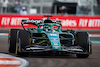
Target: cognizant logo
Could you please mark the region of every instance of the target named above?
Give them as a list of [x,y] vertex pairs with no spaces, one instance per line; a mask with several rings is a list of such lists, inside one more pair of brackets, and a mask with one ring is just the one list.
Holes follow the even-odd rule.
[[57,36],[57,34],[50,34],[50,36]]

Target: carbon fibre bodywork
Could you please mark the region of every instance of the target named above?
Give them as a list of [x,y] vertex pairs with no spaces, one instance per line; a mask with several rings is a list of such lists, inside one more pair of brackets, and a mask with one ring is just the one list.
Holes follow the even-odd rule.
[[[89,37],[89,33],[87,32],[77,32],[69,29],[65,32],[62,32],[61,26],[61,21],[54,21],[50,19],[49,18],[47,15],[48,18],[44,20],[22,20],[22,22],[21,23],[24,30],[20,29],[11,29],[9,35],[9,39],[8,37],[9,41],[9,52],[12,52],[12,49],[14,53],[15,51],[17,55],[23,55],[24,52],[24,56],[25,55],[29,53],[50,53],[48,54],[52,53],[54,54],[58,53],[59,55],[59,53],[63,54],[61,53],[68,54],[66,53],[75,54],[77,55],[77,57],[87,58],[92,52],[92,47]],[[38,27],[36,28],[26,28],[25,29],[24,24],[30,24],[35,25]],[[13,37],[14,36],[16,37]]]
[[[76,34],[75,30],[73,34],[72,31],[73,30],[67,30],[67,32],[62,32],[61,29],[61,22],[59,21],[53,21],[48,18],[46,20],[42,21],[38,20],[40,21],[36,20],[37,21],[29,20],[22,20],[22,25],[25,31],[25,29],[23,25],[24,24],[32,24],[37,26],[37,29],[28,28],[28,32],[29,32],[31,36],[30,35],[31,41],[31,45],[28,45],[23,48],[22,47],[22,52],[26,52],[30,53],[41,52],[39,53],[44,52],[63,52],[67,53],[80,54],[91,54],[91,52],[88,52],[90,51],[83,48],[83,47],[77,44]],[[57,26],[57,28],[53,28],[53,26]]]

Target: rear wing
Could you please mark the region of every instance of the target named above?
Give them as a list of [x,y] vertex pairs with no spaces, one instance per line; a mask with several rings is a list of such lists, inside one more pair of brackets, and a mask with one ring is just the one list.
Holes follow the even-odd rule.
[[[35,25],[47,23],[52,23],[60,24],[61,26],[61,21],[57,20],[51,20],[53,21],[49,20],[23,20],[22,19],[21,24],[31,24]],[[52,22],[50,22],[50,21],[51,21]]]
[[42,20],[23,20],[22,19],[21,24],[30,24],[37,25],[43,22]]
[[40,24],[49,23],[47,24],[51,23],[60,24],[58,25],[62,26],[61,21],[55,20],[21,20],[21,24],[24,29],[25,29],[24,26],[24,24],[30,24],[38,26]]
[[24,25],[25,24],[30,24],[38,26],[38,24],[42,23],[42,21],[40,20],[21,20],[21,24],[24,30],[25,30]]

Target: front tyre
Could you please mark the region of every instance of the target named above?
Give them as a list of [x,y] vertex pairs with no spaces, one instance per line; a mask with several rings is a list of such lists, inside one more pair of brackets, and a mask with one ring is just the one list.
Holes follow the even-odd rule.
[[30,44],[30,33],[27,31],[23,30],[19,30],[17,33],[18,37],[17,37],[16,50],[16,54],[19,56],[28,56],[28,53],[24,53],[23,49],[24,51],[25,49],[25,47]]
[[16,44],[16,54],[17,56],[21,56],[21,53],[19,51],[19,45],[18,47],[19,43],[18,41]]
[[89,57],[89,55],[92,51],[91,47],[92,48],[90,41],[88,32],[78,32],[76,35],[76,43],[77,45],[82,47],[87,54],[76,54],[77,58],[85,58]]
[[8,51],[11,53],[14,53],[16,49],[16,44],[17,32],[19,29],[11,29],[9,32],[8,43],[9,43],[9,47]]
[[18,56],[22,56],[27,57],[28,55],[28,53],[26,53],[22,52],[21,47],[21,42],[20,38],[17,38],[16,49],[16,55]]

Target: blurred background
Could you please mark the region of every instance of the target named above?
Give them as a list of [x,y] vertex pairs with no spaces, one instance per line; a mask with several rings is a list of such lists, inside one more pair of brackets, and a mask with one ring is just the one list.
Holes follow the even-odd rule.
[[68,15],[87,15],[92,16],[90,15],[95,16],[96,16],[100,15],[100,0],[0,0],[0,14],[22,14],[21,11],[22,10],[26,11],[25,12],[24,14],[30,14],[28,15],[33,14],[50,14],[61,15],[59,14]]
[[[87,59],[76,59],[74,56],[68,55],[67,55],[68,57],[64,56],[60,56],[62,55],[55,57],[50,55],[50,57],[45,57],[44,54],[42,58],[40,55],[41,54],[35,56],[31,56],[27,58],[28,57],[21,57],[29,61],[29,67],[61,67],[65,67],[65,65],[69,67],[81,67],[79,66],[88,67],[99,67],[100,65],[100,44],[99,46],[100,42],[100,0],[0,0],[0,48],[1,46],[0,51],[2,53],[6,53],[15,56],[17,56],[13,54],[8,52],[8,41],[10,41],[8,37],[10,29],[14,28],[17,29],[22,29],[21,22],[22,19],[27,19],[38,20],[45,19],[47,18],[42,15],[47,15],[51,14],[54,16],[49,18],[53,20],[58,20],[62,21],[62,25],[61,30],[65,32],[68,32],[68,29],[73,32],[74,31],[70,29],[74,29],[76,32],[81,31],[89,32],[90,40],[91,40],[93,44],[94,42],[93,47],[93,54]],[[37,27],[33,25],[27,24],[28,25],[23,25],[27,28],[32,28]],[[8,65],[8,63],[7,58],[5,58],[5,61],[1,60],[4,62],[4,66],[1,67],[6,67],[5,63],[6,61]],[[13,60],[9,59],[11,62],[9,63],[13,62],[11,61]],[[0,56],[2,55],[3,56],[1,53]],[[7,56],[4,56],[3,58],[5,57]],[[72,64],[69,64],[70,62]],[[6,66],[9,67],[11,66]],[[68,56],[72,56],[70,57]],[[69,63],[67,63],[68,61]],[[1,65],[3,65],[2,63]],[[45,61],[47,62],[44,62]]]
[[[100,0],[0,0],[0,28],[1,32],[4,32],[4,30],[7,30],[8,33],[8,29],[15,28],[22,28],[21,24],[20,23],[21,20],[24,19],[39,19],[39,20],[43,19],[43,15],[50,14],[55,15],[51,18],[54,18],[56,20],[61,20],[62,22],[62,28],[63,30],[70,29],[86,30],[91,31],[95,31],[99,33],[100,33],[100,4]],[[26,27],[30,27],[29,25]]]

